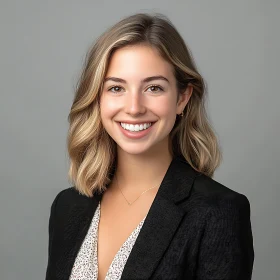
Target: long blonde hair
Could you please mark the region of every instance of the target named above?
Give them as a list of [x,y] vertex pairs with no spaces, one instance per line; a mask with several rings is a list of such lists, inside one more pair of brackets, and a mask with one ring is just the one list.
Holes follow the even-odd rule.
[[194,169],[208,176],[212,177],[221,160],[221,154],[217,139],[208,119],[205,108],[205,97],[206,87],[202,77],[198,72],[190,52],[181,36],[166,16],[159,14],[149,15],[151,14],[138,13],[124,18],[101,35],[87,54],[84,67],[80,78],[78,82],[74,100],[68,118],[70,124],[67,141],[70,161],[69,178],[79,192],[87,196],[91,197],[95,191],[103,192],[111,181],[116,162],[116,144],[105,130],[101,122],[99,102],[105,76],[111,56],[116,50],[128,45],[145,44],[157,50],[159,54],[173,66],[177,84],[178,92],[184,91],[190,82],[193,87],[193,93],[185,109],[183,117],[178,117],[170,134],[173,155],[182,155]]

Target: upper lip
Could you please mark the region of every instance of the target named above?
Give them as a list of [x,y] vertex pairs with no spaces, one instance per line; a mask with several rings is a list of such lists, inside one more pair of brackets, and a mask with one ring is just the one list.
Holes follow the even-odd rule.
[[156,121],[154,121],[118,121],[121,123],[133,124],[137,124],[152,123]]

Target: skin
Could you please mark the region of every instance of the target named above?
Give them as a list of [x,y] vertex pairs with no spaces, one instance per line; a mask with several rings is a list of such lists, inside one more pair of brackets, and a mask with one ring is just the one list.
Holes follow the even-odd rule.
[[[118,182],[125,194],[133,200],[146,189],[160,184],[172,160],[171,154],[168,148],[169,135],[175,123],[176,118],[176,114],[181,114],[191,96],[193,89],[191,85],[188,86],[185,92],[181,94],[177,103],[177,95],[176,80],[173,71],[173,66],[159,55],[156,50],[148,46],[142,45],[128,46],[116,51],[111,58],[105,78],[100,100],[101,119],[104,127],[117,144],[118,162],[116,173]],[[156,121],[149,134],[140,139],[130,139],[123,135],[119,127],[118,121],[124,120],[137,121],[141,122],[146,121]],[[143,83],[141,81],[146,78],[153,76],[164,76],[168,81],[158,79]],[[123,79],[127,82],[118,82],[110,80],[105,80],[110,77],[115,77]],[[115,188],[115,181],[113,178],[111,190]]]

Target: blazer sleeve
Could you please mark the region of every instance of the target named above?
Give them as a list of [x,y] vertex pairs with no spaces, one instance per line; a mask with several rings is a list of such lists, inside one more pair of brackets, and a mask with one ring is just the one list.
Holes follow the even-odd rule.
[[62,192],[60,192],[55,198],[51,205],[49,220],[48,227],[48,232],[49,236],[48,243],[48,257],[46,273],[46,280],[51,280],[51,270],[52,254],[53,242],[55,225],[56,217],[56,207],[58,199]]
[[253,240],[250,217],[250,204],[246,196],[238,193],[234,197],[219,204],[219,206],[211,207],[207,215],[205,231],[201,240],[196,277],[197,280],[250,280],[252,275],[254,256]]

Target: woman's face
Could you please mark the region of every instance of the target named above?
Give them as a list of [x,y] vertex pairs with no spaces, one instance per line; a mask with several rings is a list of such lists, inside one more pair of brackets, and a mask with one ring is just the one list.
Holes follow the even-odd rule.
[[[106,75],[100,101],[101,119],[104,127],[107,132],[117,144],[119,149],[130,154],[140,154],[154,152],[163,152],[163,149],[168,149],[168,137],[175,123],[176,115],[181,113],[185,107],[192,93],[192,89],[190,85],[184,94],[180,94],[180,98],[176,104],[177,94],[176,81],[172,69],[172,65],[159,56],[157,52],[150,47],[142,45],[129,46],[119,49],[112,55]],[[121,124],[126,127],[124,129]]]

